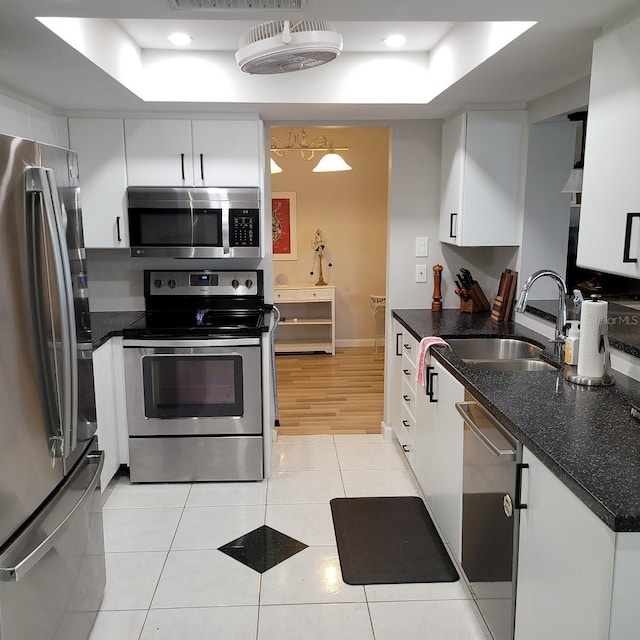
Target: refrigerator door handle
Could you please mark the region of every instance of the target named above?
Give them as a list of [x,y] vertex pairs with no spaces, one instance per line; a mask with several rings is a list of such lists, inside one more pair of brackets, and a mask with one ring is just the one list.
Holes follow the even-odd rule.
[[[5,562],[0,562],[0,582],[16,582],[24,578],[29,571],[55,546],[60,538],[74,519],[76,513],[84,507],[88,500],[92,498],[94,492],[98,486],[104,462],[104,451],[96,451],[86,455],[86,464],[79,464],[62,488],[60,494],[64,492],[65,487],[73,483],[74,479],[83,472],[87,464],[95,466],[90,483],[75,504],[69,511],[61,522],[55,527],[51,533],[34,548],[29,548],[20,558],[7,557]],[[10,548],[6,556],[12,556]],[[32,525],[39,525],[37,519]],[[43,520],[46,513],[42,513]]]
[[44,216],[51,246],[55,278],[57,285],[60,325],[61,355],[62,355],[60,425],[62,440],[62,447],[55,446],[59,438],[54,435],[52,442],[55,451],[56,457],[65,457],[75,448],[77,439],[77,387],[76,334],[71,274],[68,252],[66,248],[66,217],[59,198],[52,170],[38,167],[27,168],[27,191],[34,192],[40,196],[43,207]]

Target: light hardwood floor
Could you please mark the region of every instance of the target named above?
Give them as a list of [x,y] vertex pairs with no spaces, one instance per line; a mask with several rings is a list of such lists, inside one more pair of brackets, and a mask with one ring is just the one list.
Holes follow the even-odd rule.
[[380,433],[383,409],[384,348],[379,346],[377,352],[371,348],[337,348],[335,356],[320,354],[288,355],[277,355],[276,360],[279,418],[278,435],[287,435]]

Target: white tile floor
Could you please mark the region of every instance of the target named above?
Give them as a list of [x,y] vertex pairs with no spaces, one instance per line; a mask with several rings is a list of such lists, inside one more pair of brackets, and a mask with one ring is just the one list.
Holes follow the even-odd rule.
[[[352,586],[342,581],[329,504],[331,497],[422,495],[397,446],[377,435],[347,436],[282,436],[274,447],[272,477],[263,483],[238,483],[131,485],[125,477],[115,482],[104,505],[107,587],[91,640],[314,640],[318,639],[347,640],[420,640],[486,640],[490,637],[463,581],[456,583]],[[220,546],[264,523],[309,545],[304,550],[261,575],[217,550]]]

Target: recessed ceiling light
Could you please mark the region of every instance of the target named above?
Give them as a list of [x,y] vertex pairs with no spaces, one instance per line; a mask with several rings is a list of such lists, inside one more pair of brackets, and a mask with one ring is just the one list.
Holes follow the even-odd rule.
[[186,46],[190,44],[192,40],[190,36],[184,33],[172,33],[167,39],[173,44],[177,46]]
[[402,35],[398,34],[394,34],[388,36],[383,39],[383,41],[387,47],[392,48],[398,48],[403,46],[406,42],[406,37]]

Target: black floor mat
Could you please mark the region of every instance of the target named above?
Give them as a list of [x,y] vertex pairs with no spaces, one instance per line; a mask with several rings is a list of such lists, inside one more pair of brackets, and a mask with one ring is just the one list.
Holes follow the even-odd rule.
[[364,497],[360,498],[335,498],[330,501],[343,579],[346,583],[354,585],[379,584],[450,582],[457,581],[459,576],[440,538],[423,501],[417,497]]

